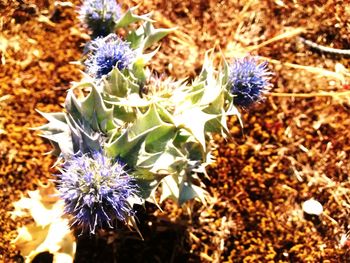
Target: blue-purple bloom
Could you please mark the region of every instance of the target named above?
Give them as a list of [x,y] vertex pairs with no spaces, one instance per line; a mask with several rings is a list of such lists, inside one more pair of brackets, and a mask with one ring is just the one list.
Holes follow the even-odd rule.
[[245,58],[239,59],[234,60],[230,67],[229,80],[229,87],[230,91],[234,96],[234,104],[241,107],[247,107],[258,101],[262,100],[262,95],[269,90],[270,84],[269,80],[272,73],[268,70],[267,66],[267,62],[260,63],[259,65],[255,57],[246,57]]
[[121,7],[117,4],[115,0],[85,0],[79,11],[80,16],[80,20],[92,31],[92,37],[95,38],[99,36],[106,36],[111,33],[114,32],[116,23],[121,16]]
[[65,212],[73,216],[72,226],[77,226],[94,234],[96,229],[104,226],[108,226],[112,228],[113,220],[125,221],[135,214],[127,198],[137,195],[138,191],[134,181],[127,173],[124,169],[126,167],[119,161],[114,161],[100,152],[95,152],[90,155],[86,154],[82,155],[81,154],[73,156],[65,163],[57,180],[60,196],[65,202]]
[[115,66],[120,70],[127,68],[131,65],[136,56],[135,51],[131,49],[129,43],[124,41],[114,34],[111,34],[104,38],[98,38],[92,41],[89,47],[90,53],[88,59],[84,62],[87,67],[87,72],[92,76],[98,79],[102,78],[102,76],[107,75]]

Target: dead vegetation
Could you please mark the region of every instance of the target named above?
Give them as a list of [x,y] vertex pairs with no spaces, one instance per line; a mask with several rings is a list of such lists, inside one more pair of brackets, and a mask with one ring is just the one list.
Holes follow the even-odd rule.
[[[349,247],[346,235],[349,230],[350,196],[349,189],[350,158],[349,81],[350,58],[346,56],[322,52],[305,44],[299,36],[323,46],[341,50],[350,50],[350,7],[342,2],[330,1],[236,0],[210,1],[198,0],[182,1],[145,0],[140,3],[140,12],[155,10],[154,17],[158,26],[179,28],[176,32],[164,40],[152,67],[155,71],[179,78],[195,75],[200,70],[206,49],[215,47],[217,52],[223,52],[228,60],[248,53],[266,58],[275,74],[273,80],[274,88],[266,101],[243,113],[244,129],[240,129],[237,119],[231,119],[232,138],[227,141],[215,136],[216,150],[216,163],[208,170],[212,180],[205,182],[213,198],[207,207],[191,202],[192,212],[178,208],[169,202],[163,205],[165,212],[154,212],[158,217],[146,217],[145,229],[159,232],[146,234],[146,243],[136,242],[120,247],[124,250],[115,252],[121,261],[132,254],[141,255],[138,262],[172,261],[246,262],[350,262]],[[57,1],[24,1],[16,3],[3,2],[0,36],[1,65],[0,70],[0,200],[2,204],[0,214],[0,261],[17,260],[16,249],[9,244],[19,223],[11,221],[6,212],[12,209],[11,202],[18,199],[20,193],[35,187],[37,179],[44,180],[51,177],[53,157],[41,155],[49,150],[49,146],[27,128],[41,125],[43,120],[34,110],[59,111],[70,82],[80,78],[77,66],[68,63],[80,59],[81,45],[86,41],[81,33],[75,15],[75,7],[61,4]],[[305,216],[300,205],[311,197],[323,204],[324,213],[318,218]],[[186,226],[186,231],[178,244],[172,240],[175,225]],[[91,251],[96,260],[102,261],[109,255]],[[81,263],[91,255],[78,251]],[[137,1],[125,1],[125,5],[134,5]],[[153,253],[147,261],[144,252]],[[153,222],[153,226],[147,229],[148,222]],[[116,246],[105,244],[111,249]]]

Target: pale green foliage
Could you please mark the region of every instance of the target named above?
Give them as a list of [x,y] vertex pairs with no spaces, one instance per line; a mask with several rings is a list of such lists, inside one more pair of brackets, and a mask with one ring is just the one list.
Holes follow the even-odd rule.
[[[85,152],[102,149],[112,158],[118,157],[126,163],[131,175],[136,179],[142,200],[154,201],[156,188],[161,190],[161,201],[170,198],[181,204],[195,197],[204,202],[207,194],[200,179],[206,175],[204,167],[212,161],[211,154],[210,133],[217,132],[227,136],[226,115],[239,114],[232,102],[232,97],[227,90],[228,68],[224,58],[222,68],[217,72],[213,66],[210,54],[207,54],[202,71],[197,79],[192,82],[167,80],[158,82],[145,70],[145,66],[157,50],[143,55],[143,51],[169,33],[172,29],[154,29],[149,19],[142,19],[146,20],[137,30],[129,32],[127,39],[138,53],[138,57],[134,63],[132,69],[120,71],[115,68],[101,80],[85,79],[73,87],[68,93],[65,106],[66,113],[42,114],[50,122],[39,128],[44,132],[43,136],[51,141],[55,147],[55,154],[61,153],[63,158],[78,151]],[[138,18],[130,13],[121,18],[118,26],[124,26]],[[89,92],[84,98],[77,98],[73,91]]]

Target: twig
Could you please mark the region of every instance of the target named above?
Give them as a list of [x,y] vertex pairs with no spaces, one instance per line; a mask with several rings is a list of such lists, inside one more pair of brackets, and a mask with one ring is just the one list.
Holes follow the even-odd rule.
[[328,97],[343,96],[350,95],[350,91],[345,91],[343,92],[321,92],[303,93],[281,93],[275,92],[269,93],[270,96],[279,97],[300,97],[304,98],[317,97]]
[[296,28],[280,34],[259,44],[254,46],[248,47],[247,50],[249,52],[254,51],[252,50],[260,49],[260,48],[277,41],[284,39],[293,37],[305,31],[305,29],[303,28]]
[[316,49],[322,52],[334,54],[348,56],[350,56],[350,50],[348,49],[340,49],[332,48],[320,45],[314,42],[301,37],[299,37],[299,40],[306,45],[311,47],[312,48]]
[[323,68],[310,66],[306,66],[287,62],[282,62],[278,60],[273,59],[266,57],[261,56],[258,58],[260,58],[269,62],[273,64],[280,65],[296,69],[303,70],[310,72],[310,73],[319,75],[323,77],[327,77],[334,78],[342,82],[343,83],[345,83],[345,78],[342,74],[328,70]]

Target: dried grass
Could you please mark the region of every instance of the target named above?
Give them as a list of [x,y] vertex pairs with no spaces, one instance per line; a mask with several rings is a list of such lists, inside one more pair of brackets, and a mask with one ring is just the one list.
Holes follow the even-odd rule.
[[[187,245],[180,243],[181,249],[170,248],[170,251],[187,251],[187,261],[234,262],[327,262],[344,262],[349,261],[347,236],[350,210],[349,181],[350,168],[349,73],[350,61],[347,57],[324,53],[312,49],[299,40],[300,36],[324,46],[340,49],[350,49],[350,8],[342,3],[329,0],[321,1],[304,1],[301,5],[298,1],[264,0],[239,1],[235,0],[211,1],[198,0],[182,1],[145,0],[140,3],[140,12],[157,10],[154,15],[158,26],[169,27],[178,26],[178,30],[164,41],[152,67],[155,71],[179,78],[195,75],[200,70],[205,51],[214,47],[221,50],[229,59],[250,53],[268,60],[275,74],[273,91],[266,101],[243,113],[244,127],[243,133],[234,117],[229,121],[233,138],[228,141],[216,136],[216,162],[209,171],[211,181],[206,184],[214,199],[205,207],[192,202],[193,212],[178,208],[168,201],[162,208],[168,213],[154,212],[158,217],[187,227]],[[67,62],[79,59],[84,35],[80,35],[73,7],[54,5],[53,1],[24,1],[23,6],[18,3],[5,3],[1,23],[0,47],[2,66],[0,73],[0,156],[1,214],[0,260],[7,261],[16,259],[16,250],[8,244],[18,223],[11,221],[5,212],[11,209],[11,202],[19,197],[20,192],[34,188],[36,179],[51,178],[52,157],[42,155],[50,147],[26,128],[41,125],[43,121],[34,111],[35,107],[43,111],[59,110],[70,81],[79,79],[78,69]],[[307,218],[301,208],[302,202],[312,197],[322,203],[325,213],[319,218]],[[168,252],[169,240],[165,238],[146,246],[162,246]],[[124,247],[126,255],[137,253],[139,249]],[[124,1],[131,5],[137,1]]]

